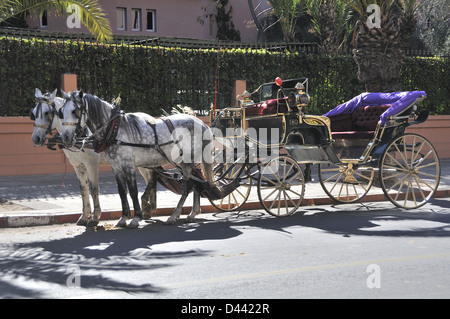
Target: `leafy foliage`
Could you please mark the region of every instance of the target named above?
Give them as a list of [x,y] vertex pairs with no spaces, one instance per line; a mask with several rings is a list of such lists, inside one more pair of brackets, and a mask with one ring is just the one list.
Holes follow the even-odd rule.
[[15,16],[28,12],[39,14],[42,10],[51,9],[55,10],[59,14],[65,14],[68,7],[75,4],[80,10],[80,22],[84,24],[96,37],[99,42],[104,42],[112,39],[112,33],[110,25],[105,13],[102,10],[97,0],[70,0],[66,1],[60,0],[0,0],[0,22],[5,21]]
[[[309,92],[312,101],[306,110],[309,114],[322,114],[364,91],[364,87],[356,77],[357,66],[351,56],[305,54],[296,52],[277,52],[265,50],[239,49],[206,50],[154,47],[119,44],[93,44],[80,41],[47,41],[35,39],[28,40],[3,37],[0,41],[0,116],[28,115],[34,103],[34,88],[39,88],[44,91],[52,91],[60,86],[60,75],[64,73],[74,73],[78,75],[78,86],[85,91],[110,101],[120,94],[125,112],[141,111],[154,115],[161,115],[162,109],[169,110],[177,104],[188,105],[199,111],[207,111],[213,102],[216,80],[218,87],[218,107],[230,106],[232,86],[236,79],[246,80],[249,92],[256,89],[260,84],[273,81],[278,76],[284,79],[303,77],[309,77]],[[450,58],[406,58],[402,70],[401,85],[403,90],[425,90],[429,97],[421,104],[433,114],[450,114],[450,90],[446,84],[450,82]]]

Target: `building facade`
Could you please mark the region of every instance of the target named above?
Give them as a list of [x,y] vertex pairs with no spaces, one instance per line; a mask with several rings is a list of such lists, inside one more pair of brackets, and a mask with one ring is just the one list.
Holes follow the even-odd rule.
[[[214,15],[217,13],[216,0],[98,0],[110,22],[114,35],[130,35],[154,37],[173,37],[199,39],[216,39],[217,25]],[[27,18],[29,28],[60,32],[77,33],[88,33],[87,29],[76,21],[75,8],[68,8],[68,16],[57,16],[46,11],[41,12],[40,16]],[[243,42],[256,42],[258,37],[258,31],[255,26],[247,1],[239,0],[230,0],[227,7],[232,6],[232,21]]]

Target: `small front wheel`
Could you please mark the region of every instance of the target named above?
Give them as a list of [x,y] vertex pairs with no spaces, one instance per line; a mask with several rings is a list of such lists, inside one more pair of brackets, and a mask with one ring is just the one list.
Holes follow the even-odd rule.
[[416,134],[406,134],[399,137],[390,143],[381,157],[379,174],[381,186],[385,195],[392,203],[398,207],[408,209],[420,207],[427,203],[432,197],[436,191],[439,184],[440,176],[440,165],[438,156],[436,150],[426,138]]
[[319,164],[318,172],[320,184],[327,195],[335,201],[339,203],[353,203],[359,201],[367,194],[373,183],[374,177],[374,170],[370,167],[359,166],[356,161],[343,161],[344,162],[337,164]]
[[[216,200],[211,200],[210,203],[216,208],[221,211],[225,212],[229,212],[237,210],[246,202],[249,196],[251,190],[252,182],[251,178],[245,168],[239,177],[240,182],[238,187],[232,192],[223,198]],[[215,176],[220,176],[226,173],[222,178],[229,182],[237,178],[240,172],[241,166],[235,166],[230,168],[231,164],[219,164],[214,170]],[[244,163],[239,165],[245,165]]]
[[258,182],[258,195],[260,202],[265,210],[270,214],[277,217],[281,217],[290,215],[296,211],[303,200],[305,188],[305,182],[302,170],[298,163],[288,156],[280,156],[269,161],[261,170]]

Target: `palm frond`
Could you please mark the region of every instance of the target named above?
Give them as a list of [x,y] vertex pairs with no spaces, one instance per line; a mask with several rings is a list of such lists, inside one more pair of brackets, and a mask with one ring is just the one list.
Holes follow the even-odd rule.
[[77,5],[80,9],[80,22],[87,27],[90,32],[96,37],[99,42],[109,41],[112,37],[112,33],[109,21],[102,9],[97,0],[72,0],[68,1],[54,0],[0,0],[0,22],[23,12],[28,11],[32,13],[38,13],[46,9],[52,9],[59,14],[67,14],[67,8],[71,5]]

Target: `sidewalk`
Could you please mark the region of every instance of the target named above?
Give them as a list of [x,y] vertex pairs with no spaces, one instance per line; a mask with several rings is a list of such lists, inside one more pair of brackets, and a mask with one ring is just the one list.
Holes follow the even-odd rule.
[[[79,191],[78,181],[75,174],[67,174],[12,176],[0,176],[0,227],[18,227],[70,223],[75,223],[81,215],[82,200]],[[121,203],[113,173],[100,173],[100,202],[102,210],[102,220],[118,220],[121,216]],[[322,189],[318,181],[316,165],[314,165],[312,173],[313,181],[306,184],[303,206],[331,204],[333,203]],[[157,200],[158,210],[156,216],[169,216],[178,202],[180,196],[173,193],[158,185]],[[440,184],[434,197],[450,197],[450,159],[441,159],[441,175]],[[363,201],[368,202],[387,200],[379,187],[372,186],[368,194],[364,197]],[[241,210],[259,209],[263,210],[259,203],[255,185],[251,191],[249,199]],[[201,198],[202,213],[213,213],[218,211],[207,200]],[[145,188],[145,183],[142,177],[138,174],[138,187],[141,195]],[[189,213],[192,203],[192,194],[186,201],[185,213]],[[130,207],[132,207],[131,197],[129,199]]]

